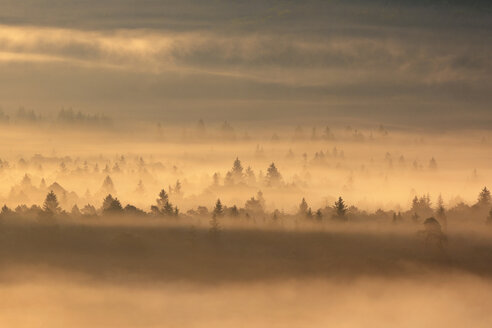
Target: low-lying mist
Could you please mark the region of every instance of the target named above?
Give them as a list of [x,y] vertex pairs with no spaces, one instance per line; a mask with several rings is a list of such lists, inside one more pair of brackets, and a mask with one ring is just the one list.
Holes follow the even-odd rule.
[[413,226],[355,226],[348,224],[336,224],[324,229],[315,229],[311,226],[283,227],[233,227],[224,223],[218,232],[199,226],[187,226],[158,222],[139,224],[133,220],[124,222],[100,222],[89,224],[3,224],[0,228],[0,289],[3,296],[0,302],[0,325],[16,327],[111,327],[169,327],[251,326],[260,327],[324,327],[331,325],[350,327],[380,325],[396,327],[435,326],[458,327],[471,324],[475,327],[487,327],[492,319],[487,307],[492,298],[492,232],[456,227],[449,234],[443,250],[426,243]]
[[202,286],[176,283],[139,286],[131,285],[106,285],[62,281],[32,281],[9,286],[1,285],[0,290],[3,296],[0,302],[0,325],[5,326],[27,328],[48,326],[53,327],[238,327],[246,326],[263,327],[368,327],[372,326],[399,327],[489,327],[492,318],[488,306],[492,300],[492,286],[490,281],[470,275],[445,274],[424,276],[420,279],[402,278],[391,280],[367,277],[348,282],[329,280],[292,280],[272,283],[258,282],[251,284],[237,284]]
[[[347,127],[305,126],[238,127],[226,122],[216,125],[200,122],[181,126],[150,125],[132,126],[115,125],[107,129],[87,123],[101,118],[82,115],[83,128],[77,122],[9,123],[0,132],[0,201],[3,205],[0,215],[0,326],[15,327],[327,327],[391,326],[488,327],[492,319],[486,306],[492,299],[492,214],[490,154],[490,131],[453,131],[443,134],[378,126]],[[33,142],[25,144],[27,130]]]

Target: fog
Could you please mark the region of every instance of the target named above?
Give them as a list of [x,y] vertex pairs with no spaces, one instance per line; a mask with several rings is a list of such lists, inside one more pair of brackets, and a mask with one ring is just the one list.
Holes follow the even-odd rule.
[[108,0],[104,1],[0,0],[0,296],[0,327],[145,327],[491,327],[492,319],[488,306],[492,301],[492,121],[491,3],[484,1],[319,1],[282,1]]
[[[184,124],[137,122],[66,112],[53,116],[11,112],[1,128],[0,198],[5,205],[0,214],[0,290],[4,296],[0,304],[0,325],[14,327],[169,327],[251,326],[260,327],[390,326],[395,327],[433,326],[460,327],[467,324],[485,328],[492,320],[487,307],[492,289],[492,216],[490,194],[491,135],[489,130],[430,131],[423,129],[355,122],[318,123],[251,125],[244,122],[195,121]],[[437,217],[438,233],[428,218]]]
[[458,327],[469,324],[479,327],[487,327],[491,319],[488,308],[491,292],[491,231],[471,231],[462,227],[451,232],[444,252],[426,246],[415,232],[415,226],[395,227],[339,226],[335,223],[326,228],[268,228],[222,228],[218,239],[212,238],[208,229],[168,225],[161,221],[145,224],[135,223],[135,219],[115,225],[113,220],[108,223],[73,225],[2,225],[0,237],[2,266],[0,285],[3,297],[0,303],[0,323],[7,326],[24,327],[89,327],[152,327],[172,326],[195,327],[250,325],[261,327],[323,327],[327,325],[351,327],[388,325],[394,327],[407,327],[432,325]]
[[[447,208],[463,202],[472,205],[476,202],[479,191],[492,182],[492,173],[490,169],[492,137],[489,130],[455,130],[434,132],[390,126],[339,121],[296,125],[270,125],[265,127],[241,122],[219,122],[195,121],[179,125],[162,122],[133,124],[113,120],[111,126],[105,127],[99,123],[65,123],[59,119],[41,118],[32,123],[16,123],[13,115],[10,122],[2,126],[2,159],[0,200],[9,206],[41,204],[50,188],[54,188],[63,209],[69,212],[74,205],[82,206],[88,203],[98,207],[109,192],[126,204],[130,203],[148,211],[161,189],[171,190],[178,181],[182,185],[178,193],[170,192],[171,201],[184,212],[201,205],[211,208],[219,197],[226,206],[241,206],[261,190],[267,211],[279,210],[294,214],[303,196],[313,210],[330,205],[340,196],[362,210],[374,211],[378,209],[402,211],[408,210],[414,197],[429,194],[434,206],[440,194]],[[269,167],[273,162],[282,178],[278,184],[270,184],[265,179]],[[234,179],[226,178],[237,158],[243,171]],[[112,181],[111,187],[102,185],[107,177]]]
[[263,327],[322,327],[328,325],[336,325],[342,327],[381,326],[381,322],[393,327],[437,326],[458,327],[469,325],[476,327],[487,327],[492,319],[487,306],[490,301],[490,282],[475,276],[430,276],[423,280],[401,279],[389,281],[378,279],[362,279],[348,283],[336,283],[332,281],[292,281],[271,284],[234,285],[207,287],[180,284],[136,287],[90,285],[77,283],[37,284],[30,283],[1,288],[3,297],[0,305],[1,323],[8,326],[23,327],[44,326],[47,322],[52,327],[85,327],[89,326],[106,327],[155,327],[170,326],[193,327],[229,327],[233,325]]

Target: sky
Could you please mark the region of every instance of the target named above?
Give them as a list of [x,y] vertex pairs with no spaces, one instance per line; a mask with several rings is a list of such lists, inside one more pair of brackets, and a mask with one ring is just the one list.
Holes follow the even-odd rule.
[[87,0],[73,1],[51,0],[0,0],[0,107],[7,112],[23,106],[49,116],[66,107],[91,113],[101,113],[116,117],[146,120],[182,121],[202,119],[209,120],[293,122],[336,118],[360,122],[376,122],[415,126],[440,127],[489,128],[492,122],[492,6],[485,1],[256,1],[227,1]]

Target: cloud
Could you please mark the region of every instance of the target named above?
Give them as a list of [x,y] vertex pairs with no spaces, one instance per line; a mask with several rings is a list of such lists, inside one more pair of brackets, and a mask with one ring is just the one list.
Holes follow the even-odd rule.
[[416,80],[426,83],[447,82],[480,79],[484,73],[490,73],[490,63],[483,54],[474,55],[458,49],[450,54],[437,52],[427,44],[421,45],[389,39],[351,37],[303,38],[293,35],[264,35],[250,34],[226,35],[213,32],[197,32],[173,33],[151,30],[86,31],[54,28],[0,26],[0,61],[64,62],[69,64],[159,74],[172,70],[186,74],[200,73],[247,79],[270,83],[305,86],[323,86],[358,83],[370,80],[384,81],[390,79],[401,81]]
[[[482,110],[491,99],[488,90],[492,84],[491,44],[488,40],[490,12],[481,5],[474,6],[413,4],[403,1],[391,5],[336,2],[280,3],[275,2],[227,3],[220,1],[207,5],[198,2],[146,1],[137,7],[130,1],[100,3],[89,1],[72,4],[64,3],[49,13],[39,4],[46,4],[40,0],[31,0],[25,7],[11,1],[4,3],[0,28],[0,66],[5,81],[13,81],[3,93],[4,104],[26,103],[10,95],[27,95],[30,102],[41,100],[56,107],[61,98],[70,104],[95,105],[103,92],[106,96],[104,105],[115,108],[121,107],[120,96],[110,101],[111,96],[123,94],[137,102],[156,107],[167,99],[179,100],[202,99],[215,102],[237,100],[253,103],[259,99],[277,102],[316,103],[320,106],[372,103],[397,109],[412,102],[417,109],[424,103],[437,104],[443,108],[458,101],[467,106],[469,111]],[[38,76],[47,77],[58,92],[50,101],[47,96],[46,84],[39,82]]]

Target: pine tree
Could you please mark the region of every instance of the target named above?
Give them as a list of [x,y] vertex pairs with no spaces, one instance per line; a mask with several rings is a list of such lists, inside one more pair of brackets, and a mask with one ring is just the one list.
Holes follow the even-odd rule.
[[56,194],[51,190],[47,195],[44,202],[43,207],[43,211],[47,214],[53,215],[57,214],[61,212],[61,209],[58,202]]
[[237,157],[233,164],[232,173],[237,177],[242,177],[243,173],[243,168],[241,164],[241,162]]
[[103,201],[102,210],[103,214],[114,214],[121,213],[123,210],[121,203],[117,198],[113,198],[112,194],[108,194]]
[[102,210],[103,212],[108,210],[110,209],[112,204],[114,200],[113,196],[110,194],[109,194],[104,198],[102,206]]
[[167,216],[173,216],[175,212],[174,211],[172,204],[168,201],[167,201],[164,206],[162,210],[162,214],[166,215]]
[[267,170],[266,179],[266,181],[267,185],[272,186],[274,186],[280,184],[282,177],[275,165],[276,164],[272,163],[271,164]]
[[170,216],[174,215],[174,210],[172,205],[169,200],[169,196],[168,195],[164,189],[162,189],[159,194],[159,198],[156,199],[157,204],[157,208],[160,215]]
[[213,212],[213,216],[220,217],[222,217],[224,213],[224,209],[222,204],[220,200],[221,199],[217,199],[217,201],[214,208]]
[[478,199],[477,205],[482,206],[487,206],[491,204],[491,194],[487,187],[484,187],[479,194]]
[[4,217],[12,214],[13,212],[5,203],[1,210],[0,215],[0,216]]
[[347,220],[346,216],[347,208],[342,197],[339,197],[338,201],[335,202],[334,207],[335,213],[334,217],[337,219],[345,221],[346,220]]

